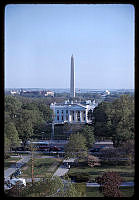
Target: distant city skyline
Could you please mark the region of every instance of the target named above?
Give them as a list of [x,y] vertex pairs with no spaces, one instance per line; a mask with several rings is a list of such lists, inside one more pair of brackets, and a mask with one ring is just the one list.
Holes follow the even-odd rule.
[[75,89],[134,89],[134,64],[135,46],[134,42],[135,38],[135,11],[133,5],[129,4],[65,4],[8,4],[5,9],[5,88],[44,88],[48,89],[53,88],[57,89],[62,88],[70,88],[70,66],[72,53],[74,57],[75,75]]

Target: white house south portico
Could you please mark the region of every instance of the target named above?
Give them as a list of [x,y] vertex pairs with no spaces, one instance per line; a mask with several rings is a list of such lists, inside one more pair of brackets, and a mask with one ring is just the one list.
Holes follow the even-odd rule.
[[74,59],[72,54],[71,61],[71,67],[70,86],[70,96],[71,100],[68,100],[63,103],[59,103],[53,102],[55,103],[51,103],[50,107],[53,111],[54,115],[53,122],[55,124],[62,124],[67,122],[68,123],[76,124],[77,123],[81,124],[90,123],[92,122],[92,115],[94,108],[98,105],[95,103],[95,99],[92,103],[91,100],[87,100],[86,102],[79,102],[75,101],[75,82],[74,63]]

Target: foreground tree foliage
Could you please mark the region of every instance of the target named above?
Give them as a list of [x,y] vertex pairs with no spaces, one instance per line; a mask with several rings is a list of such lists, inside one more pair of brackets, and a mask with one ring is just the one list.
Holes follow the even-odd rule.
[[99,185],[100,183],[100,191],[103,193],[104,197],[121,197],[122,195],[119,189],[119,187],[122,181],[122,179],[118,173],[116,172],[107,172],[103,174],[101,178],[100,176],[95,179],[95,180]]
[[85,194],[80,190],[84,188],[80,186],[78,188],[77,185],[70,183],[72,182],[68,179],[69,180],[62,179],[59,177],[48,177],[46,178],[45,178],[41,181],[33,183],[34,184],[29,183],[26,187],[22,187],[18,184],[16,184],[13,188],[8,191],[7,192],[7,196],[10,197],[78,197],[85,196]]
[[112,103],[102,102],[99,106],[95,108],[94,113],[95,120],[94,124],[95,130],[94,130],[96,138],[97,137],[105,137],[110,138],[112,139],[115,146],[119,146],[129,140],[134,139],[134,97],[127,95],[123,95],[118,99],[117,99],[113,102]]

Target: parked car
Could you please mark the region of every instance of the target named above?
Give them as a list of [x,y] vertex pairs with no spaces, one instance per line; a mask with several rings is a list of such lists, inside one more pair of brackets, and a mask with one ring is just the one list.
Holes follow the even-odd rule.
[[90,149],[90,152],[93,153],[97,153],[101,151],[101,150],[105,148],[105,146],[100,146],[102,147],[97,147]]
[[49,151],[60,151],[61,149],[59,147],[55,146],[50,146]]

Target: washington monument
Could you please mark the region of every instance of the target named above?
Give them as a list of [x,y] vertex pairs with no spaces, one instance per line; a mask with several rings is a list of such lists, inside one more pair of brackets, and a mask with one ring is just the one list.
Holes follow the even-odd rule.
[[70,84],[70,97],[73,98],[75,97],[75,78],[74,65],[74,59],[72,54],[71,59],[71,71]]

